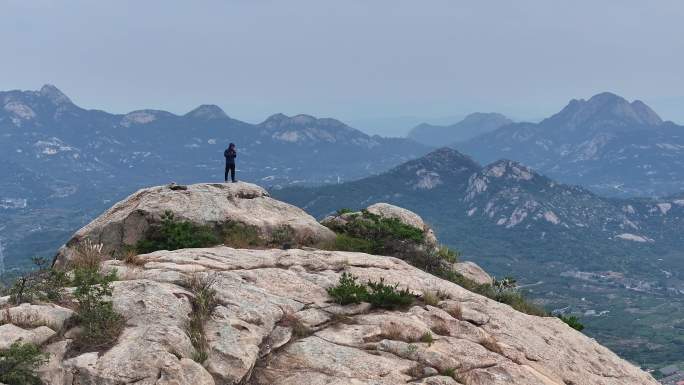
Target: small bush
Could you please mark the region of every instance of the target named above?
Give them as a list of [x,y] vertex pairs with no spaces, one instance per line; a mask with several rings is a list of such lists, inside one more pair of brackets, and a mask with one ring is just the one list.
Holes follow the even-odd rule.
[[192,292],[194,296],[191,301],[192,308],[192,312],[186,325],[186,332],[195,350],[192,357],[197,362],[201,364],[208,358],[208,344],[204,330],[204,326],[218,304],[216,297],[216,292],[212,287],[216,281],[216,275],[207,275],[203,276],[197,275],[193,275],[187,283],[188,290]]
[[405,250],[407,244],[422,245],[425,241],[425,234],[423,230],[406,224],[395,218],[383,218],[364,209],[361,214],[344,224],[333,222],[328,226],[335,232],[346,237],[341,237],[338,241],[343,248],[339,250],[350,251],[356,251],[382,255],[394,255]]
[[413,303],[415,297],[408,289],[398,290],[398,284],[393,286],[385,284],[383,278],[378,282],[368,281],[365,285],[357,283],[358,278],[344,271],[337,285],[326,290],[336,303],[343,305],[364,302],[369,302],[375,307],[390,309],[407,306]]
[[446,246],[442,245],[438,248],[438,249],[436,253],[437,257],[440,259],[452,264],[458,262],[459,253],[457,251],[453,250]]
[[344,271],[340,277],[338,285],[327,289],[328,294],[332,297],[335,302],[344,305],[362,302],[366,300],[368,293],[366,286],[362,284],[357,283],[358,278]]
[[391,322],[384,327],[380,336],[391,340],[411,342],[404,337],[405,328],[404,328],[399,324],[394,322]]
[[198,225],[188,221],[180,221],[176,220],[174,214],[170,211],[166,211],[161,219],[161,224],[150,231],[145,239],[140,240],[136,245],[136,251],[139,253],[148,253],[159,250],[174,250],[188,248],[196,248],[213,246],[219,244],[218,239],[210,227]]
[[43,383],[37,375],[36,371],[43,363],[47,362],[48,355],[41,352],[36,345],[29,343],[23,344],[16,342],[8,349],[0,352],[0,383],[4,383],[10,385],[39,385]]
[[448,324],[446,320],[441,319],[436,319],[431,327],[432,332],[433,332],[438,335],[443,335],[447,336],[451,335],[451,332]]
[[585,326],[579,321],[578,317],[570,315],[571,316],[567,316],[560,314],[556,316],[569,326],[578,331],[580,331],[584,330]]
[[400,307],[410,306],[416,298],[408,289],[398,290],[398,284],[394,285],[395,286],[385,284],[382,277],[379,282],[372,282],[370,280],[367,284],[368,288],[367,302],[369,302],[375,307],[390,309],[394,309]]
[[228,246],[235,248],[246,248],[262,246],[264,245],[263,239],[260,236],[259,229],[255,226],[251,226],[236,222],[229,222],[223,226],[221,231],[222,235],[223,243]]
[[12,285],[7,291],[10,297],[10,303],[19,304],[26,302],[32,302],[35,300],[55,302],[61,301],[64,295],[64,291],[63,287],[67,285],[69,281],[65,272],[57,269],[49,268],[47,258],[36,257],[32,259],[36,269],[27,273],[16,279]]
[[293,246],[296,242],[295,237],[295,231],[291,226],[287,225],[281,225],[273,231],[272,236],[272,242],[277,246],[285,248],[289,248]]
[[353,211],[353,210],[349,208],[341,208],[336,211],[336,215],[339,216],[346,214],[354,212]]
[[516,289],[517,285],[517,279],[508,276],[501,280],[494,278],[492,285],[493,289],[498,293],[502,293],[507,291]]
[[435,306],[437,306],[440,301],[440,298],[436,292],[428,290],[427,290],[423,292],[423,294],[422,298],[426,305]]
[[344,251],[351,251],[358,252],[371,253],[374,251],[375,247],[373,242],[366,239],[355,237],[345,234],[337,234],[334,245],[332,247],[333,250]]
[[544,317],[549,316],[549,313],[541,307],[531,302],[525,298],[523,294],[518,291],[515,285],[515,279],[508,277],[499,281],[495,280],[495,285],[483,284],[479,284],[450,269],[442,269],[432,273],[444,279],[448,280],[461,286],[466,289],[512,307],[516,310],[527,314]]
[[429,345],[431,345],[434,341],[434,339],[431,332],[429,331],[427,331],[421,336],[420,341],[421,342],[426,343]]
[[72,259],[68,263],[69,269],[88,269],[95,270],[99,269],[100,263],[105,259],[103,253],[103,243],[95,243],[87,238],[78,243],[75,247],[75,253]]
[[448,314],[452,316],[454,319],[461,320],[463,319],[463,311],[462,306],[459,302],[454,304],[450,304],[445,310]]
[[123,317],[114,311],[112,302],[107,299],[112,293],[111,283],[117,279],[115,270],[104,276],[98,269],[83,268],[74,270],[74,276],[73,283],[75,287],[74,296],[78,303],[77,310],[77,319],[83,330],[74,342],[74,350],[81,351],[102,350],[114,343],[125,326]]

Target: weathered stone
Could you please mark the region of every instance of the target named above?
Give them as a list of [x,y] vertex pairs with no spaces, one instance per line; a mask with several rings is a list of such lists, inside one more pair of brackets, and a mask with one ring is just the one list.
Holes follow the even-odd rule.
[[491,276],[487,273],[479,266],[473,262],[468,261],[453,263],[453,270],[459,273],[465,277],[474,281],[479,284],[492,284],[493,280]]
[[0,325],[0,350],[8,349],[14,342],[31,343],[39,346],[42,345],[51,338],[55,336],[56,332],[44,325],[34,329],[24,329],[12,324]]
[[456,381],[451,377],[443,376],[436,376],[432,377],[428,377],[421,380],[416,384],[433,385],[461,385],[461,383]]
[[288,229],[283,233],[292,239],[283,240],[295,245],[313,245],[333,241],[334,234],[301,209],[271,198],[265,190],[256,185],[241,182],[228,184],[202,184],[188,185],[184,191],[163,186],[142,189],[120,202],[80,230],[60,249],[55,259],[55,266],[63,266],[74,257],[78,244],[87,238],[96,243],[102,243],[105,254],[112,255],[122,255],[125,247],[134,245],[143,238],[150,227],[160,223],[162,215],[169,210],[177,219],[218,228],[232,224],[239,224],[255,229],[259,238],[266,243],[273,242],[275,238],[284,236],[276,233],[283,229]]
[[[126,325],[113,347],[107,351],[86,353],[67,359],[62,358],[66,340],[44,347],[56,357],[47,364],[42,374],[58,385],[116,385],[132,383],[139,385],[199,385],[249,383],[255,385],[388,385],[414,383],[437,385],[531,384],[658,385],[653,378],[552,316],[544,318],[527,315],[415,268],[398,259],[360,253],[297,249],[246,250],[222,247],[156,252],[139,256],[132,262],[108,260],[101,265],[105,271],[116,270],[120,281],[114,283],[112,298],[114,309],[125,317]],[[319,241],[332,235],[299,210],[270,199],[262,189],[249,184],[227,185],[190,185],[186,190],[161,187],[139,191],[78,232],[74,242],[91,236],[111,249],[135,243],[141,234],[169,207],[181,218],[205,225],[240,219],[268,233],[282,224],[290,224],[297,235],[312,230]],[[392,311],[376,309],[366,303],[344,306],[333,304],[326,290],[336,284],[344,271],[356,275],[360,282],[384,280],[419,295],[428,290],[443,293],[447,299],[439,302],[437,307],[427,305]],[[187,336],[194,294],[188,287],[191,277],[210,280],[217,305],[201,329],[207,342],[207,360],[202,365],[193,361],[198,349]],[[13,325],[2,325],[0,331],[0,344],[31,337],[43,344],[49,337],[36,338],[39,329],[25,330]],[[420,218],[388,205],[378,205],[370,211],[427,229]],[[63,263],[74,244],[69,243],[62,251]]]
[[58,332],[62,330],[66,321],[67,321],[75,314],[72,310],[53,304],[36,305],[27,303],[17,306],[8,308],[0,311],[0,320],[27,328],[34,328],[40,326],[46,326]]
[[61,341],[55,342],[45,346],[43,351],[48,354],[48,361],[37,370],[37,373],[42,380],[44,384],[51,385],[65,385],[65,379],[66,371],[63,366],[63,361],[70,341],[65,340]]

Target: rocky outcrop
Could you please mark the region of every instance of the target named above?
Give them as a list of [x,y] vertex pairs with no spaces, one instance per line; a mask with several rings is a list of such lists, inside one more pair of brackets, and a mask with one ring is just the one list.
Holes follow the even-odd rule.
[[256,185],[241,182],[233,184],[198,184],[185,186],[175,185],[153,187],[140,190],[114,206],[75,234],[59,251],[55,259],[55,266],[63,266],[74,257],[78,245],[85,239],[102,244],[105,254],[116,256],[127,247],[134,246],[139,240],[143,239],[152,226],[159,224],[165,212],[170,211],[178,219],[212,227],[220,237],[225,227],[236,224],[254,229],[260,239],[267,243],[271,242],[279,229],[286,229],[295,245],[313,245],[330,241],[334,238],[334,234],[301,209],[271,198],[265,190]]
[[432,246],[437,246],[437,239],[431,227],[425,223],[419,215],[409,210],[393,205],[386,203],[376,203],[367,208],[368,212],[378,215],[384,218],[392,218],[400,220],[403,223],[415,227],[424,231],[426,239],[426,243]]
[[[425,223],[419,215],[409,210],[393,205],[386,203],[377,203],[365,208],[367,212],[378,216],[382,218],[391,219],[395,219],[407,225],[423,231],[425,236],[424,241],[425,245],[431,248],[437,248],[438,242],[434,232],[429,225]],[[322,224],[333,229],[338,226],[343,226],[350,222],[363,217],[362,212],[347,212],[340,214],[332,215],[328,216],[321,221]]]
[[[73,329],[64,330],[73,312],[55,305],[4,305],[3,324],[0,328],[0,350],[17,341],[36,343],[51,357],[37,372],[47,385],[153,384],[158,385],[195,385],[232,384],[269,385],[389,385],[406,383],[440,385],[623,385],[657,385],[653,378],[555,317],[537,317],[522,313],[418,269],[397,258],[353,252],[325,251],[312,248],[292,249],[237,249],[225,246],[147,253],[132,259],[103,261],[102,271],[117,270],[118,281],[114,282],[111,298],[114,309],[125,318],[125,327],[111,348],[98,351],[71,350]],[[235,217],[263,227],[265,235],[274,226],[287,222],[295,231],[293,237],[311,228],[321,241],[333,234],[297,209],[271,199],[254,185],[196,185],[173,190],[163,186],[139,191],[81,230],[74,238],[106,243],[109,250],[135,241],[134,228],[143,232],[148,220],[170,206],[181,217],[203,225]],[[337,284],[344,272],[357,276],[360,282],[381,280],[408,290],[418,298],[411,307],[384,311],[365,303],[342,306],[334,303],[326,290]],[[198,355],[189,330],[199,299],[191,282],[211,282],[216,304],[201,329],[206,342],[205,355]],[[420,225],[410,213],[385,206],[375,207],[375,213]],[[464,271],[484,277],[485,273],[470,266]]]
[[[103,353],[87,353],[52,364],[49,384],[231,384],[243,383],[281,385],[316,384],[396,384],[400,383],[489,385],[504,384],[591,385],[657,384],[649,375],[619,358],[607,349],[553,317],[545,318],[526,315],[419,270],[398,259],[357,253],[310,250],[244,250],[216,246],[215,248],[162,251],[140,256],[135,266],[114,259],[104,263],[104,269],[117,269],[120,280],[115,283],[112,299],[116,310],[126,318],[126,327],[114,347]],[[429,290],[444,293],[446,297],[435,306],[419,303],[408,309],[393,311],[372,309],[365,304],[341,306],[332,303],[326,292],[345,270],[365,280],[384,280],[408,288],[417,295]],[[190,302],[193,295],[186,287],[192,275],[213,277],[218,304],[205,328],[210,351],[203,365],[192,360],[193,348],[185,328],[192,309]],[[425,333],[430,333],[433,341],[420,342]],[[64,346],[49,345],[50,349],[59,352]]]
[[478,265],[473,262],[469,261],[465,261],[461,262],[453,263],[453,270],[480,285],[489,284],[493,284],[493,278],[485,271]]

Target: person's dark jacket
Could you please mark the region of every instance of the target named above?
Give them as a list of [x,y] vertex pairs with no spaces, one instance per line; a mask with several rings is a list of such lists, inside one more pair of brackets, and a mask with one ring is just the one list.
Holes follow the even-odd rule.
[[226,163],[229,164],[235,164],[235,158],[237,157],[237,153],[235,149],[229,149],[231,148],[224,150],[224,156],[226,159]]

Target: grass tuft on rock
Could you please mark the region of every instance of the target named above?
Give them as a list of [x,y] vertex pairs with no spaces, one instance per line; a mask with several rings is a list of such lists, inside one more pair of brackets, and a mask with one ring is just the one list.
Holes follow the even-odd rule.
[[193,360],[201,364],[208,358],[209,348],[205,333],[204,326],[210,317],[218,303],[216,296],[216,292],[213,287],[217,279],[215,275],[203,275],[195,274],[187,281],[187,289],[194,295],[191,300],[192,310],[185,328],[188,336],[195,350],[192,356]]

